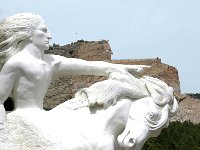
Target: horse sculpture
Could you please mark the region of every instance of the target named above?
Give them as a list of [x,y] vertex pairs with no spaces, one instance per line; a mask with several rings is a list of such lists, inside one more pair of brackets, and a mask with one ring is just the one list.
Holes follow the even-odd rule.
[[168,127],[169,122],[169,118],[173,117],[176,113],[178,109],[178,104],[174,96],[173,95],[173,90],[172,88],[167,86],[164,82],[155,78],[150,77],[146,77],[142,79],[145,83],[146,83],[147,87],[150,92],[151,93],[149,97],[146,97],[133,102],[129,110],[129,114],[127,124],[126,122],[126,127],[122,134],[118,137],[118,141],[120,145],[120,149],[127,150],[140,150],[149,137],[155,137],[159,135],[162,129]]
[[[173,116],[176,112],[178,107],[177,101],[173,96],[173,89],[162,81],[155,78],[149,77],[136,78],[129,73],[124,74],[113,72],[108,79],[94,84],[91,87],[80,90],[73,99],[67,101],[48,112],[44,111],[39,112],[34,110],[21,110],[8,114],[7,128],[0,131],[0,148],[9,150],[18,149],[23,150],[41,149],[54,150],[52,149],[65,150],[119,150],[128,149],[137,150],[141,149],[146,140],[150,137],[159,135],[162,129],[168,126],[169,118]],[[30,113],[35,115],[30,117]]]

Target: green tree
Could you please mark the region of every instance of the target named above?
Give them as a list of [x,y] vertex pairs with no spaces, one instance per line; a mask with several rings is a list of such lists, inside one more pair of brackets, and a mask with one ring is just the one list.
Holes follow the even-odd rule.
[[187,150],[191,149],[192,150],[200,150],[200,124],[194,124],[190,122],[182,122],[184,123],[178,122],[171,122],[168,128],[162,130],[161,134],[158,137],[154,138],[150,138],[145,144],[142,149],[143,150]]

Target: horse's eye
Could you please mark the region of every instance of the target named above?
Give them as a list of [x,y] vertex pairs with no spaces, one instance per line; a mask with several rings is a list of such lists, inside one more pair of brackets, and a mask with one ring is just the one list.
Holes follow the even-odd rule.
[[148,114],[150,119],[153,119],[154,117],[154,113],[153,112],[149,112]]

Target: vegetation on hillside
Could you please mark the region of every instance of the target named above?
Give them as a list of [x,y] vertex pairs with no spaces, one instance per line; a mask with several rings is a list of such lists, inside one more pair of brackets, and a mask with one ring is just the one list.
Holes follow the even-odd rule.
[[188,93],[186,94],[193,98],[198,99],[200,100],[200,93]]
[[195,150],[200,150],[200,124],[194,124],[190,122],[182,122],[184,123],[178,122],[172,122],[168,127],[168,128],[162,130],[161,134],[158,137],[154,138],[150,138],[145,144],[142,149],[143,150],[190,150],[188,149]]

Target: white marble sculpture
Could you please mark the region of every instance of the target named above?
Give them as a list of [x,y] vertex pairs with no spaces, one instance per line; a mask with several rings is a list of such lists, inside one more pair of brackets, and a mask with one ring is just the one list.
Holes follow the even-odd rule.
[[[139,74],[147,66],[141,65],[122,65],[96,61],[85,61],[80,59],[68,58],[56,55],[44,54],[44,51],[49,48],[49,40],[51,36],[41,16],[29,13],[17,14],[0,21],[0,60],[1,65],[0,80],[0,149],[15,150],[52,149],[63,150],[78,150],[82,149],[93,150],[110,150],[133,149],[141,149],[142,146],[149,137],[159,135],[162,128],[167,127],[169,118],[175,114],[178,107],[176,99],[173,96],[173,90],[162,81],[151,77],[147,77],[137,78],[133,76]],[[75,98],[71,99],[60,105],[50,111],[43,111],[43,99],[50,83],[52,79],[55,79],[63,75],[104,75],[109,76],[107,80],[97,83],[76,93]],[[15,103],[15,110],[6,114],[3,103],[10,94],[12,93]]]

